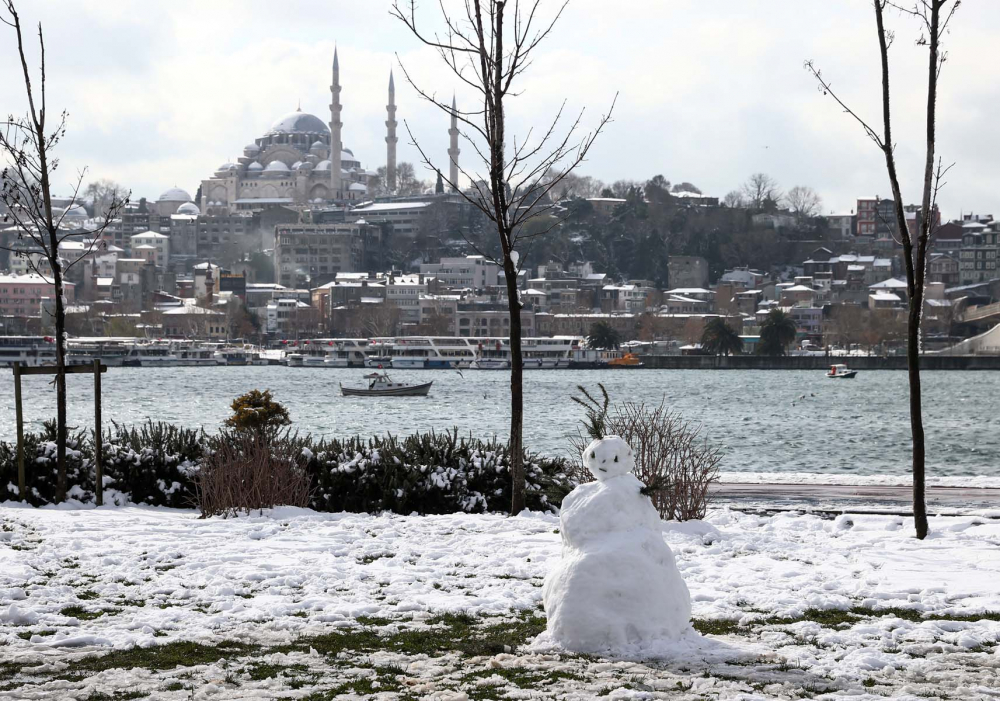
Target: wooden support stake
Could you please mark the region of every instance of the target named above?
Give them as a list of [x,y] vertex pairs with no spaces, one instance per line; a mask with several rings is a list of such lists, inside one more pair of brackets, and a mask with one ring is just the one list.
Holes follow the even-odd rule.
[[13,362],[13,372],[15,384],[16,423],[17,443],[17,459],[19,498],[24,502],[27,498],[24,458],[23,419],[22,406],[21,377],[21,366],[20,362]]
[[103,370],[99,359],[95,359],[93,363],[95,402],[95,453],[96,483],[95,490],[97,506],[103,506],[103,480],[102,457],[102,430],[101,407],[101,374]]

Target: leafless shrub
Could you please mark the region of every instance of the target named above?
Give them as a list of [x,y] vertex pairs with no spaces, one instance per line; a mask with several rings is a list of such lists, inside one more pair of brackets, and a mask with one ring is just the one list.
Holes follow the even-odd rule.
[[[662,403],[653,409],[643,403],[625,402],[614,405],[604,418],[606,434],[619,436],[633,448],[636,461],[635,474],[646,486],[646,492],[663,519],[680,521],[704,518],[708,504],[710,484],[718,479],[718,469],[722,456],[722,452],[700,436],[701,427],[686,422],[678,413],[671,411]],[[570,440],[576,457],[574,477],[580,482],[592,481],[593,477],[580,461],[579,457],[590,440],[588,436],[580,432]]]
[[253,431],[238,431],[224,434],[217,442],[212,453],[205,456],[194,480],[197,501],[203,518],[218,515],[226,517],[281,505],[305,507],[310,503],[310,478],[299,457],[299,451],[294,441],[285,436],[277,438]]

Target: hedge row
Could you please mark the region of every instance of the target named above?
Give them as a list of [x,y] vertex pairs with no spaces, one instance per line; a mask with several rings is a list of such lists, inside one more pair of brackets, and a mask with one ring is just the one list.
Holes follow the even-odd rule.
[[[505,442],[460,437],[457,431],[421,434],[400,438],[394,436],[322,440],[287,433],[282,439],[291,445],[312,480],[311,508],[321,512],[383,512],[434,514],[461,512],[505,511],[510,505],[509,450]],[[204,456],[211,453],[219,441],[231,440],[231,433],[210,434],[151,421],[136,427],[115,426],[104,433],[102,459],[104,474],[105,503],[139,503],[177,508],[197,507],[193,479]],[[41,433],[25,435],[26,477],[29,504],[42,505],[54,502],[57,474],[54,422],[48,422]],[[547,510],[561,503],[562,498],[574,486],[567,460],[547,458],[526,452],[527,504],[533,510]],[[94,502],[94,435],[78,432],[69,437],[67,456],[68,497],[86,503]],[[0,501],[18,500],[16,446],[0,440]]]

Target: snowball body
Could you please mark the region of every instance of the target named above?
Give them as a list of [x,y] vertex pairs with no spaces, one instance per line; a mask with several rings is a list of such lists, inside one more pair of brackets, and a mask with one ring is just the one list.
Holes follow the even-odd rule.
[[583,461],[598,481],[578,486],[564,499],[560,519],[563,548],[561,561],[547,575],[543,589],[543,601],[548,620],[547,630],[552,641],[571,651],[589,653],[613,651],[665,640],[678,640],[690,627],[690,595],[676,566],[672,552],[663,539],[659,515],[647,497],[641,494],[642,483],[631,473],[635,461],[630,448],[621,438],[613,436],[592,442],[583,453]]

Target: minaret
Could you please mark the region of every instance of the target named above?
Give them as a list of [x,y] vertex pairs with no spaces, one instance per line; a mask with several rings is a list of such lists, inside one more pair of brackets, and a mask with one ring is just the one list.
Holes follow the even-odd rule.
[[387,119],[386,123],[387,131],[387,135],[385,140],[387,145],[386,168],[386,185],[389,192],[395,192],[396,188],[396,145],[398,141],[396,134],[396,129],[397,123],[395,117],[396,110],[395,99],[395,91],[392,71],[390,71],[390,76],[388,92]]
[[336,46],[333,60],[331,92],[332,96],[330,129],[331,133],[330,142],[331,183],[332,199],[342,199],[341,156],[343,148],[342,139],[342,129],[340,95],[341,89],[339,77],[339,64]]
[[448,150],[448,154],[450,162],[450,179],[453,191],[457,191],[459,174],[458,160],[460,152],[458,144],[458,137],[459,133],[456,101],[453,95],[453,102],[451,110],[451,126],[449,130],[450,140],[450,147]]

